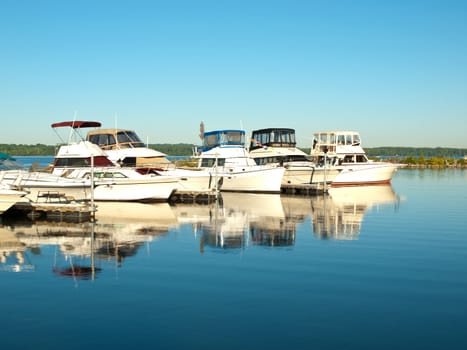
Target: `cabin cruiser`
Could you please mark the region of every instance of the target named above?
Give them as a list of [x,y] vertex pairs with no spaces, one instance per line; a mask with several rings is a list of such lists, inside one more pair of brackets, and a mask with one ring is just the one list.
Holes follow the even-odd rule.
[[[168,200],[177,187],[179,178],[175,176],[160,176],[154,173],[142,173],[133,168],[117,166],[109,159],[106,153],[96,145],[84,140],[61,145],[55,157],[52,169],[52,173],[61,177],[76,179],[93,179],[94,190],[93,195],[95,200],[102,201],[164,201]],[[52,124],[53,128],[68,126],[74,129],[89,126],[95,126],[94,122],[73,121]]]
[[79,201],[88,200],[91,190],[91,182],[87,179],[71,179],[52,174],[46,172],[32,171],[26,170],[23,165],[11,157],[2,153],[0,156],[0,185],[5,186],[11,190],[16,190],[28,193],[24,196],[24,200],[35,201],[40,197],[47,195],[59,195],[62,197]]
[[328,132],[321,132],[315,133],[312,146],[311,153],[315,162],[320,163],[330,163],[342,170],[334,179],[332,186],[380,184],[385,184],[390,183],[393,175],[400,165],[387,162],[378,162],[369,160],[364,150],[361,145],[361,139],[359,133],[354,131],[332,131]]
[[320,166],[309,159],[307,154],[298,148],[296,146],[295,130],[288,128],[269,128],[252,131],[252,133],[249,150],[250,155],[258,165],[271,164],[284,166],[285,172],[282,181],[282,186],[292,185],[319,184],[331,184],[334,179],[340,171],[336,168],[329,164]]
[[221,191],[255,192],[272,193],[279,193],[284,172],[284,168],[276,165],[257,165],[254,160],[249,154],[245,147],[245,131],[241,130],[217,130],[219,131],[203,132],[203,145],[200,149],[196,148],[195,153],[198,159],[198,168],[209,171],[213,177],[219,180],[215,182],[221,184]]
[[[184,168],[178,167],[168,159],[166,154],[150,148],[145,145],[135,131],[127,129],[107,128],[98,128],[87,132],[86,140],[98,146],[105,152],[110,160],[116,165],[123,167],[132,167],[137,169],[142,172],[147,171],[163,176],[176,176],[180,178],[178,186],[178,191],[200,192],[213,191],[215,188],[211,173],[194,168]],[[93,122],[93,126],[100,126],[100,122]]]

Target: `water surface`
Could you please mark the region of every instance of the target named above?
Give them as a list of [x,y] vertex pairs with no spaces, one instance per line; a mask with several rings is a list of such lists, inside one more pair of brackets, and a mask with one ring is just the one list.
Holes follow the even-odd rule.
[[375,186],[332,190],[328,196],[303,197],[295,196],[224,194],[221,202],[212,205],[124,204],[100,204],[96,223],[60,223],[3,218],[0,233],[2,260],[0,264],[0,297],[2,346],[9,347],[82,349],[86,347],[178,349],[182,348],[227,349],[461,349],[467,348],[467,218],[467,171],[402,170],[396,173],[391,186]]

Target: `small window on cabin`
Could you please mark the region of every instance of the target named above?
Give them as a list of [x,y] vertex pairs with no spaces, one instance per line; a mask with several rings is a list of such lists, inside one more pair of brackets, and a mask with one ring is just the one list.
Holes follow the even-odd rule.
[[211,134],[213,135],[207,135],[204,139],[204,145],[207,146],[212,146],[217,145],[217,135],[215,134]]
[[116,173],[108,173],[107,172],[106,177],[112,178],[116,178],[121,179],[121,178],[125,178],[127,177],[123,174],[119,172],[114,172]]
[[352,145],[352,135],[346,135],[346,145]]
[[118,132],[117,135],[117,139],[119,143],[126,143],[131,142],[131,140],[125,132]]
[[359,163],[363,163],[367,162],[367,159],[365,155],[357,155],[356,158],[356,162]]
[[360,142],[360,138],[358,134],[354,134],[353,137],[353,144],[356,145],[360,145],[361,141]]
[[336,142],[336,135],[334,134],[330,134],[329,137],[329,143],[331,144],[335,144]]
[[327,143],[327,134],[320,134],[320,142],[323,144]]
[[[201,167],[211,167],[215,166],[216,162],[216,158],[203,158],[201,163]],[[217,165],[220,166],[224,166],[225,162],[225,159],[223,158],[218,158],[217,161]]]
[[244,143],[244,141],[243,134],[239,132],[227,132],[226,134],[228,143]]
[[343,135],[338,135],[338,144],[340,145],[344,145],[345,143],[345,136]]
[[110,145],[114,145],[115,143],[115,139],[113,135],[111,134],[100,134],[98,135],[93,135],[93,136],[95,139],[95,141],[91,140],[91,142],[96,144],[100,146]]
[[344,163],[352,163],[354,162],[354,158],[353,155],[346,155],[343,160]]

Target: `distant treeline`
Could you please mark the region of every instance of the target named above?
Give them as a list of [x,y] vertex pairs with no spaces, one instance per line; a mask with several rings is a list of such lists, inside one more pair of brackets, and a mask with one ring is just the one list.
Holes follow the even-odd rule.
[[[56,154],[56,150],[58,150],[59,145],[51,145],[37,144],[33,145],[17,144],[0,144],[0,152],[2,152],[12,156],[52,156]],[[150,144],[149,147],[171,156],[192,156],[192,151],[193,145],[189,144]]]
[[[431,148],[405,147],[377,147],[373,148],[364,148],[370,158],[380,157],[417,158],[463,158],[467,153],[467,149],[463,148],[445,148],[441,147]],[[51,145],[37,144],[33,145],[17,144],[0,144],[0,151],[13,156],[52,156],[56,153],[57,145]],[[150,144],[149,147],[171,156],[191,156],[193,145],[181,143],[179,144]],[[305,153],[310,154],[310,148],[301,148]]]
[[416,158],[420,157],[427,158],[438,158],[442,157],[447,158],[463,158],[467,153],[467,148],[450,148],[438,147],[434,148],[420,147],[375,147],[373,148],[365,148],[368,157],[376,157],[380,156],[389,157],[411,157]]

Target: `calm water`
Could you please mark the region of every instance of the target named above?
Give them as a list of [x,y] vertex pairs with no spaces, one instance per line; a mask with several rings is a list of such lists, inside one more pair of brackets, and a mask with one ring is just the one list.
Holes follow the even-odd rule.
[[467,171],[402,170],[395,175],[392,185],[334,190],[329,196],[293,197],[270,195],[223,195],[223,205],[100,204],[96,224],[83,224],[21,221],[4,218],[0,230],[0,245],[3,256],[0,266],[0,327],[2,348],[82,349],[88,346],[93,348],[216,349],[466,349],[467,343]]

